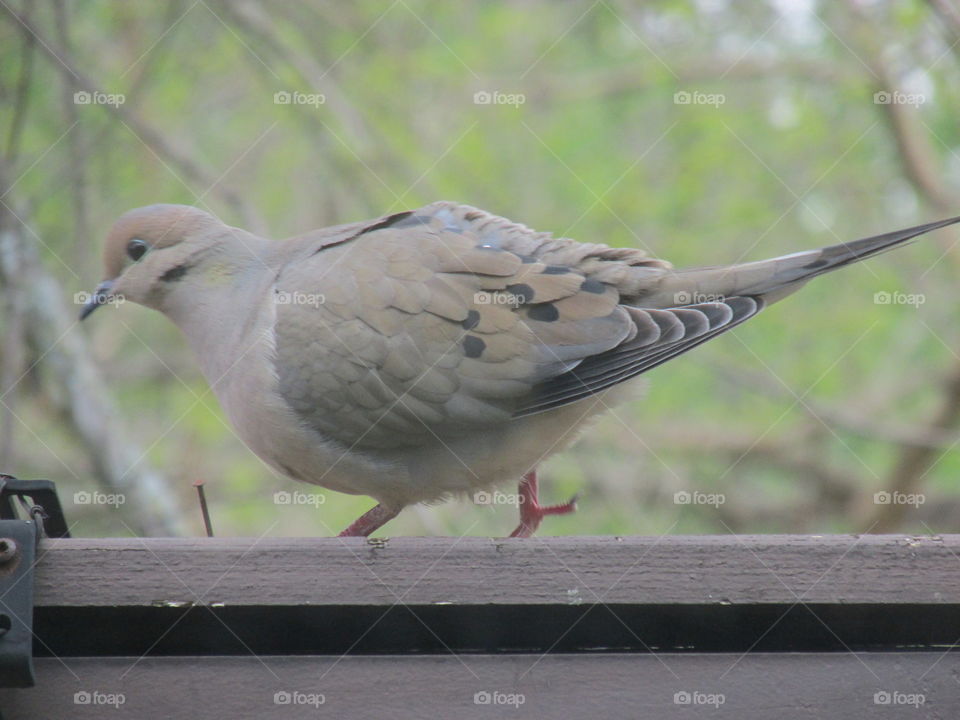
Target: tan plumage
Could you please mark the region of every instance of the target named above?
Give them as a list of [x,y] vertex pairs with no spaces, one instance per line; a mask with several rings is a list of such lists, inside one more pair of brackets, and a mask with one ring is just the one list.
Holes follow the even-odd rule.
[[286,475],[340,491],[374,496],[382,506],[350,529],[364,535],[409,504],[488,487],[527,474],[542,458],[567,446],[587,419],[603,410],[609,389],[739,324],[815,276],[869,256],[958,219],[756,263],[678,271],[640,251],[554,238],[468,206],[440,201],[414,211],[313,232],[279,242],[264,240],[189,206],[159,205],[127,212],[113,227],[104,250],[106,279],[96,293],[101,300],[116,293],[165,313],[181,328],[239,434],[258,455]]

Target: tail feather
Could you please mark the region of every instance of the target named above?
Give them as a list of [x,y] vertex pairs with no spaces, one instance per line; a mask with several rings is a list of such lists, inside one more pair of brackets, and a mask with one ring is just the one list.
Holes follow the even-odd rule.
[[901,230],[818,249],[737,265],[680,270],[666,277],[653,296],[640,298],[638,304],[645,307],[668,307],[736,296],[752,296],[761,298],[768,304],[791,294],[812,278],[889,250],[929,232],[960,222],[960,216]]

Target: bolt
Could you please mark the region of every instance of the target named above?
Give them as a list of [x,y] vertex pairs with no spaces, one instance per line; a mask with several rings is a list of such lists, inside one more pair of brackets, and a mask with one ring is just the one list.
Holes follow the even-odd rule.
[[0,564],[4,564],[13,560],[17,552],[17,543],[11,538],[0,538]]

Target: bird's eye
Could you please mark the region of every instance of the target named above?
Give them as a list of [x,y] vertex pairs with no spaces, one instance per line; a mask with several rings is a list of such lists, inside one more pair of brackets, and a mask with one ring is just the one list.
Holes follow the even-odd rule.
[[139,261],[147,251],[148,247],[146,243],[143,240],[136,238],[129,240],[127,247],[127,253],[129,258],[134,261]]

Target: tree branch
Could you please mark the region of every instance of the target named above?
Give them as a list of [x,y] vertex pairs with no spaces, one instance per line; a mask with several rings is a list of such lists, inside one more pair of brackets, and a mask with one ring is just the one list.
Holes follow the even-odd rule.
[[[84,336],[75,330],[77,307],[68,304],[63,296],[62,284],[42,267],[35,244],[27,241],[17,229],[19,222],[8,208],[8,201],[0,201],[0,286],[22,306],[25,345],[34,351],[25,360],[53,375],[53,381],[44,384],[42,390],[80,442],[90,460],[99,481],[106,491],[124,493],[131,501],[128,507],[141,531],[149,536],[185,534],[188,526],[161,475],[148,467],[139,448],[130,439],[111,403],[101,375],[92,361]],[[9,381],[4,377],[3,395],[9,393],[16,380]],[[10,409],[7,400],[0,395],[5,408]],[[48,393],[47,388],[58,388],[59,392]]]
[[[204,190],[215,193],[235,212],[246,227],[254,229],[262,228],[262,222],[233,190],[223,185],[219,178],[198,164],[185,152],[177,148],[161,133],[142,119],[137,113],[124,104],[110,105],[105,104],[99,106],[113,115],[157,155],[162,156],[178,167],[188,179],[204,186]],[[71,54],[58,43],[43,34],[28,16],[19,14],[3,2],[0,8],[17,21],[24,36],[33,35],[38,42],[37,48],[51,60],[51,64],[60,74],[70,75],[70,79],[89,92],[106,94],[102,85],[94,78],[79,68]]]

